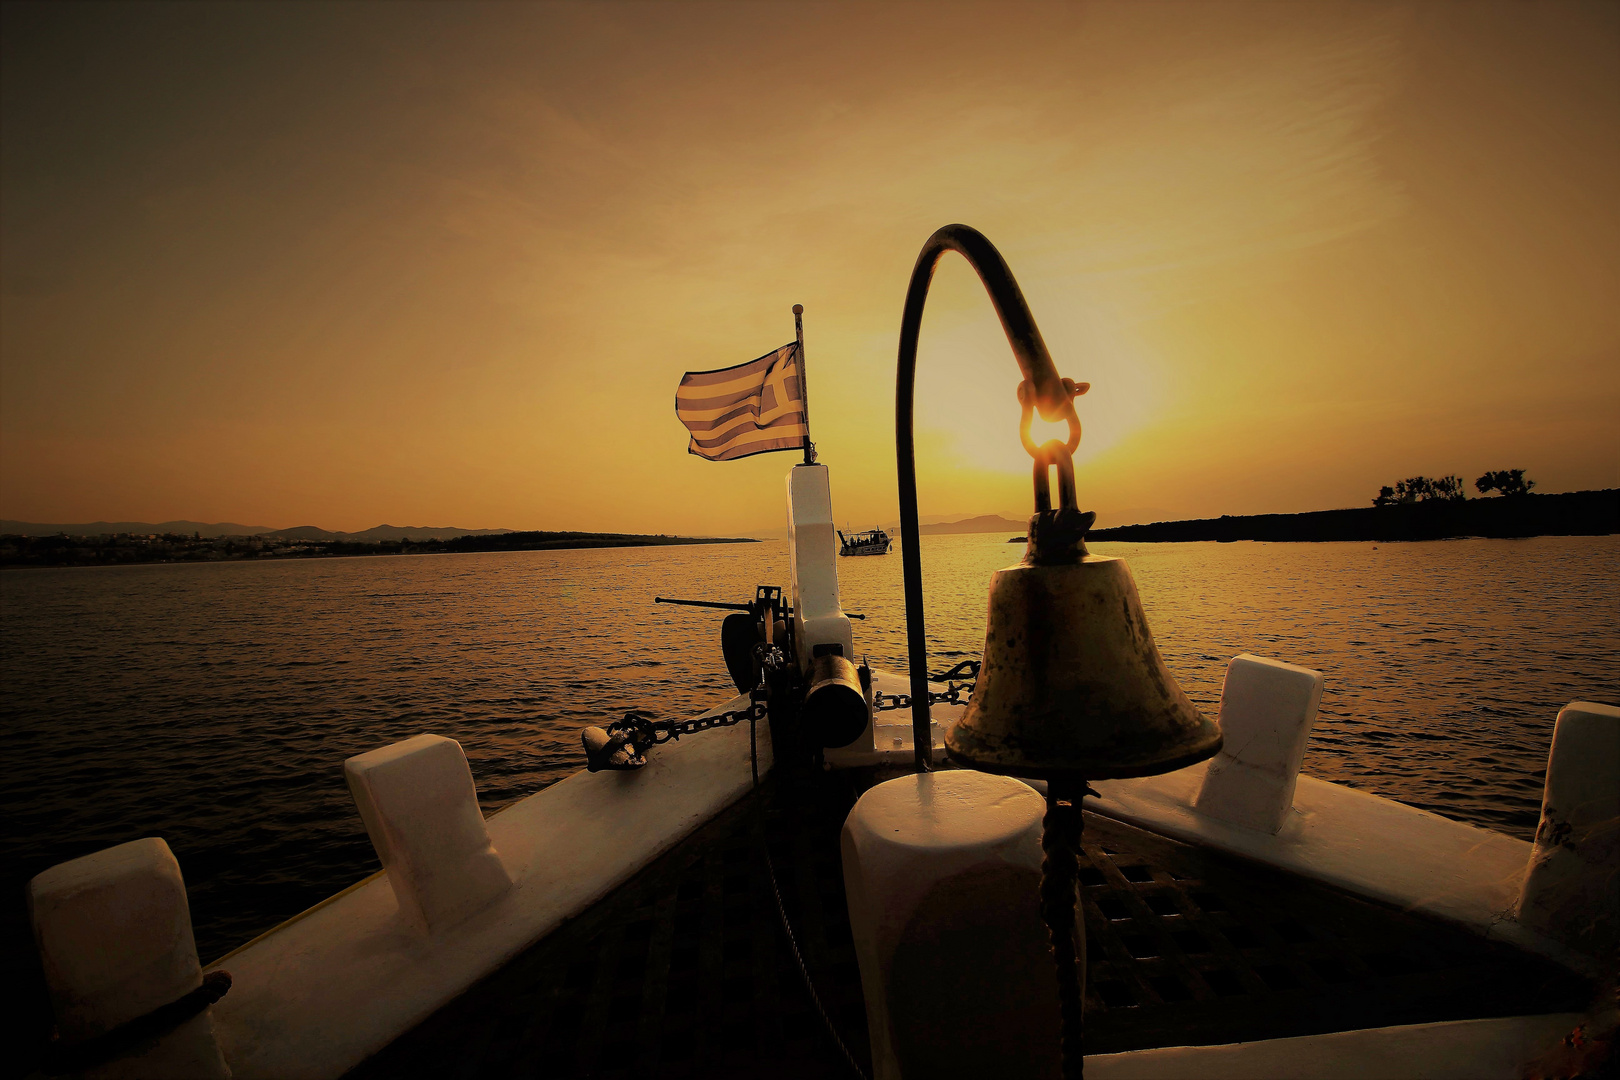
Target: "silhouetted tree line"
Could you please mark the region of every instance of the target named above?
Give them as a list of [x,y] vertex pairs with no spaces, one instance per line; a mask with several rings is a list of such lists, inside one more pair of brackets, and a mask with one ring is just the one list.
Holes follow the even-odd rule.
[[[1467,499],[1462,478],[1453,475],[1436,478],[1416,476],[1399,481],[1392,487],[1388,485],[1381,487],[1379,494],[1372,502],[1375,507],[1399,505],[1431,501],[1461,501]],[[1504,496],[1525,495],[1535,486],[1535,481],[1526,479],[1524,469],[1513,469],[1487,472],[1475,481],[1476,490],[1483,495],[1495,490]]]
[[1535,485],[1535,480],[1527,480],[1523,469],[1489,471],[1476,480],[1475,487],[1482,495],[1494,490],[1505,496],[1526,495]]
[[1435,498],[1403,504],[1290,514],[1250,515],[1092,529],[1088,539],[1099,541],[1158,542],[1216,541],[1408,541],[1463,537],[1523,537],[1543,535],[1599,535],[1620,533],[1620,490],[1608,489],[1554,494],[1535,493],[1519,498]]

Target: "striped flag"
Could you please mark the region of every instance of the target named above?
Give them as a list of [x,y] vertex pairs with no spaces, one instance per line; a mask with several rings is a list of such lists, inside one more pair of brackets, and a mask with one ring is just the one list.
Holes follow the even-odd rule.
[[808,433],[803,391],[800,346],[794,341],[756,360],[725,369],[686,373],[676,389],[676,415],[691,433],[689,453],[711,460],[729,460],[766,452],[804,448]]

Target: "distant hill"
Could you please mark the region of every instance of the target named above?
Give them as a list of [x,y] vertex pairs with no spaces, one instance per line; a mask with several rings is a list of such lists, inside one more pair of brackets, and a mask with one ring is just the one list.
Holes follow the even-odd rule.
[[223,523],[205,523],[186,520],[178,520],[159,523],[137,522],[109,522],[103,521],[75,524],[44,524],[10,520],[0,520],[0,533],[29,536],[52,536],[62,534],[73,536],[89,536],[127,534],[173,534],[190,535],[199,534],[204,537],[243,536],[272,533],[268,527]]
[[266,530],[263,535],[302,540],[340,540],[362,542],[376,542],[388,540],[435,540],[469,536],[503,535],[514,531],[506,529],[468,529],[452,527],[434,527],[394,526],[384,524],[362,531],[350,533],[329,531],[313,526],[304,526],[279,530]]
[[513,531],[505,529],[469,529],[453,527],[422,527],[381,525],[367,530],[351,533],[324,530],[314,526],[302,526],[286,529],[231,523],[208,523],[180,520],[159,523],[137,522],[98,522],[74,524],[45,524],[0,519],[0,534],[32,536],[93,536],[127,534],[157,534],[200,535],[205,538],[236,536],[260,536],[305,540],[375,542],[387,540],[432,540],[471,536],[499,535]]
[[[364,533],[336,534],[348,538],[330,539],[309,536],[285,537],[273,533],[205,538],[186,533],[152,534],[137,532],[132,534],[0,535],[0,568],[71,566],[93,567],[154,563],[246,561],[364,556],[419,556],[454,553],[527,551],[578,548],[615,548],[757,542],[747,538],[712,538],[583,532],[485,531],[450,536],[366,539]],[[384,526],[370,532],[403,531],[398,527]],[[458,530],[410,529],[415,533]],[[307,526],[305,532],[330,534]]]
[[963,533],[1004,533],[1010,531],[1022,534],[1027,528],[1027,520],[1014,521],[995,515],[982,515],[958,521],[919,525],[919,530],[922,535],[956,534]]

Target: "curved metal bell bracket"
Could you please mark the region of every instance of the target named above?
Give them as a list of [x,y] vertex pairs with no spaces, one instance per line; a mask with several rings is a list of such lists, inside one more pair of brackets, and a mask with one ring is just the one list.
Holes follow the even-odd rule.
[[[1019,389],[1021,441],[1034,460],[1035,511],[1024,563],[997,572],[992,582],[984,657],[968,708],[945,737],[952,760],[981,770],[1048,780],[1048,812],[1043,831],[1042,913],[1051,935],[1061,993],[1063,1076],[1081,1076],[1084,935],[1075,936],[1075,882],[1085,780],[1158,774],[1210,757],[1221,746],[1220,728],[1200,715],[1161,662],[1128,569],[1122,560],[1089,556],[1082,541],[1095,515],[1078,511],[1072,456],[1082,435],[1072,399],[1090,386],[1060,378],[1020,291],[1004,260],[984,236],[963,225],[950,225],[936,232],[925,244],[912,273],[901,329],[897,377],[896,432],[914,743],[919,771],[933,767],[912,420],[917,344],[926,293],[939,257],[952,249],[967,258],[987,288],[1024,377]],[[1068,420],[1068,439],[1035,444],[1030,431],[1035,411],[1049,421]],[[1059,506],[1052,508],[1049,473],[1058,470]]]
[[[1034,460],[1035,509],[1023,566],[998,572],[992,586],[984,670],[968,709],[947,740],[953,757],[965,764],[1013,775],[1087,778],[1144,775],[1180,767],[1214,754],[1220,744],[1219,728],[1199,714],[1161,662],[1125,564],[1088,556],[1083,539],[1095,516],[1077,509],[1072,455],[1080,443],[1081,427],[1073,402],[1089,385],[1060,377],[1025,300],[1004,259],[981,233],[964,225],[949,225],[932,234],[913,268],[902,321],[897,372],[896,439],[914,743],[919,771],[932,768],[913,423],[916,353],[926,295],[938,261],[948,250],[962,254],[983,281],[1024,377],[1019,387],[1021,441]],[[1035,445],[1030,429],[1036,412],[1049,421],[1067,420],[1068,438]],[[1058,507],[1052,507],[1049,473],[1058,472]]]
[[[1023,412],[1019,435],[1036,461],[1036,491],[1046,491],[1046,510],[1051,510],[1047,472],[1054,462],[1059,468],[1060,493],[1068,493],[1068,507],[1074,509],[1072,454],[1080,439],[1080,426],[1072,399],[1090,386],[1060,377],[1021,291],[1004,259],[986,237],[968,225],[952,224],[937,230],[925,244],[912,271],[902,319],[897,366],[896,413],[896,445],[901,517],[901,543],[913,720],[913,740],[919,772],[931,770],[933,763],[927,680],[927,652],[919,545],[920,529],[917,501],[913,421],[916,357],[922,316],[929,287],[938,262],[946,252],[955,251],[966,259],[984,284],[1023,376],[1019,394]],[[1070,427],[1069,445],[1061,460],[1047,460],[1048,448],[1065,446],[1055,440],[1037,448],[1028,432],[1034,411],[1050,422],[1068,420]]]

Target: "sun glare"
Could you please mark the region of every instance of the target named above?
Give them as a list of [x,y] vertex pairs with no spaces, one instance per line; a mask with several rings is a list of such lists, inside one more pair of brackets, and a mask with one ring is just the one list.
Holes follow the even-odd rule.
[[[1068,420],[1061,420],[1057,422],[1049,422],[1042,419],[1038,413],[1032,418],[1031,429],[1031,436],[1036,446],[1041,446],[1051,440],[1055,440],[1066,443],[1069,436]],[[1084,445],[1084,432],[1082,427],[1082,448]],[[1085,421],[1082,415],[1082,425]]]

